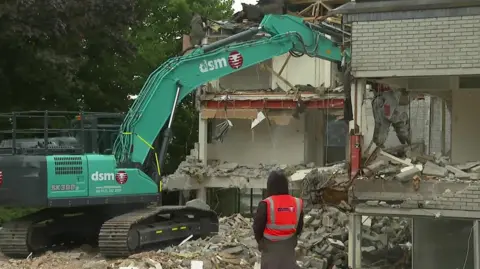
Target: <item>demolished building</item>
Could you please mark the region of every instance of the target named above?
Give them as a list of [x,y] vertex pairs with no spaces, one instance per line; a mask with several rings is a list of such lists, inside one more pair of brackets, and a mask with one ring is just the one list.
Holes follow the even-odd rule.
[[[238,212],[239,206],[228,207],[232,204],[242,204],[246,211],[252,211],[262,196],[262,191],[266,186],[266,174],[273,169],[282,168],[293,172],[344,160],[347,129],[345,122],[341,120],[344,106],[344,93],[338,66],[327,61],[288,53],[207,83],[197,90],[197,106],[199,113],[199,141],[192,153],[180,166],[177,172],[165,179],[165,187],[170,190],[197,190],[198,196],[216,205],[220,198],[225,208],[217,211],[224,214]],[[253,18],[255,12],[275,3],[261,1],[254,7],[248,5],[229,22],[206,20],[202,44],[211,43],[225,38],[256,25],[265,12],[257,12],[257,17]],[[316,2],[306,3],[297,3],[293,1],[282,8],[284,13],[308,16],[313,20],[327,13],[329,9],[342,3],[325,1],[325,7]],[[184,51],[193,46],[191,37],[184,36]],[[198,17],[192,24],[198,25]]]
[[[478,94],[478,41],[480,33],[475,26],[480,21],[477,4],[471,1],[438,1],[427,4],[416,1],[357,1],[333,11],[344,15],[343,22],[352,26],[352,45],[354,53],[352,67],[354,82],[352,86],[353,116],[349,129],[351,140],[341,119],[346,101],[337,70],[331,64],[321,60],[285,55],[210,83],[198,89],[198,100],[200,138],[197,146],[174,174],[165,179],[165,187],[171,190],[196,190],[199,198],[210,201],[220,213],[243,212],[241,208],[223,208],[232,204],[249,204],[251,213],[254,193],[260,200],[268,171],[281,168],[291,177],[292,185],[307,202],[306,229],[301,238],[298,250],[299,260],[306,268],[325,268],[329,266],[345,266],[348,251],[348,264],[354,268],[391,267],[402,268],[480,268],[479,217],[480,165],[476,140],[475,110],[479,107],[474,103]],[[187,242],[183,248],[173,247],[178,257],[168,252],[146,253],[152,257],[135,256],[114,265],[158,267],[154,258],[161,256],[163,268],[185,266],[189,259],[207,257],[211,267],[251,268],[258,254],[252,241],[249,220],[238,216],[221,220],[224,226],[220,236],[198,241]],[[392,120],[387,124],[408,123],[407,129],[397,132],[375,133],[375,115],[372,103],[376,97],[399,91],[408,91],[408,98],[400,121]],[[211,22],[204,44],[221,38],[256,24],[256,21]],[[381,103],[382,115],[390,115],[396,105]],[[328,165],[347,158],[347,164]],[[301,102],[291,93],[301,92]],[[107,266],[107,261],[100,260],[100,268]],[[377,143],[370,148],[371,140]]]
[[[479,145],[476,141],[476,127],[475,123],[479,80],[478,44],[480,33],[476,26],[480,18],[480,5],[478,1],[401,1],[361,1],[351,2],[335,10],[333,14],[342,14],[343,23],[351,25],[353,93],[357,98],[352,110],[361,111],[372,104],[363,102],[369,84],[373,90],[379,90],[375,85],[379,83],[385,84],[395,90],[404,88],[407,92],[429,95],[433,102],[428,117],[427,139],[421,145],[394,149],[389,153],[386,148],[365,152],[368,141],[360,142],[363,156],[356,155],[357,165],[350,159],[350,165],[360,167],[350,193],[351,204],[355,209],[351,217],[349,264],[360,269],[362,256],[360,239],[362,215],[410,217],[412,221],[413,268],[480,268],[480,242],[478,196],[479,186],[478,175]],[[350,127],[359,142],[365,137],[366,122],[357,116]],[[410,137],[416,134],[411,130]]]
[[[400,216],[412,219],[412,243],[417,249],[430,248],[429,259],[415,251],[410,261],[423,268],[432,268],[443,262],[458,267],[460,262],[480,268],[480,258],[474,255],[480,247],[471,237],[479,232],[471,220],[477,219],[476,199],[477,165],[474,161],[478,158],[470,123],[476,117],[470,112],[477,107],[473,103],[476,92],[476,63],[467,61],[475,58],[473,45],[478,33],[470,27],[478,19],[473,15],[454,17],[466,9],[475,10],[469,1],[442,1],[438,5],[420,6],[426,11],[407,13],[420,8],[415,1],[394,1],[388,5],[377,1],[356,1],[345,5],[331,12],[343,15],[343,25],[352,27],[351,39],[347,36],[353,50],[351,97],[346,101],[341,76],[331,63],[306,57],[295,58],[285,55],[214,81],[198,90],[200,117],[200,137],[198,145],[177,172],[166,179],[166,187],[176,190],[195,189],[204,200],[214,196],[223,205],[245,202],[250,204],[250,213],[262,195],[260,189],[264,186],[267,172],[278,167],[287,170],[292,179],[292,187],[315,194],[310,200],[351,204],[353,212],[350,216],[349,265],[355,268],[362,266],[362,257],[369,253],[357,238],[362,238],[362,216]],[[381,145],[369,146],[376,136],[372,101],[384,91],[406,91],[408,99],[406,107],[408,127],[402,135],[410,145],[400,146],[400,139],[391,130]],[[348,127],[331,136],[343,138],[335,152],[342,152],[333,162],[346,159],[348,172],[337,173],[334,183],[325,188],[325,176],[314,176],[312,181],[308,174],[316,167],[331,163],[328,154],[329,124],[344,116],[343,109],[345,102],[352,102],[353,118]],[[255,21],[230,22],[212,22],[205,41],[217,40],[252,26]],[[218,192],[207,195],[207,189],[240,188],[247,195],[257,194],[254,202],[237,192],[230,192],[219,197]],[[412,42],[403,40],[403,28],[422,50],[417,54],[405,50]],[[298,89],[308,109],[297,111],[298,101],[287,94]],[[446,55],[446,60],[433,60],[424,56],[443,48],[438,56]],[[450,255],[443,255],[446,251],[445,242],[454,242]],[[456,32],[460,25],[470,30],[464,33]],[[385,114],[394,109],[381,104]],[[384,34],[390,31],[388,39],[378,36],[376,32]],[[442,239],[434,235],[447,232],[448,236]],[[456,56],[457,51],[468,51],[466,55]],[[431,261],[435,255],[441,255],[443,259]],[[463,41],[456,41],[456,36],[466,36]],[[404,61],[399,55],[410,55]],[[467,248],[477,250],[465,254]],[[399,146],[392,149],[392,141]],[[234,212],[243,211],[235,207]]]

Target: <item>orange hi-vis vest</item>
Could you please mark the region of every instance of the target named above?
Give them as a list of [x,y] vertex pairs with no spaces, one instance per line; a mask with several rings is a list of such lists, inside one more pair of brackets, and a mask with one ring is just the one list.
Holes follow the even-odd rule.
[[270,241],[279,241],[288,239],[295,235],[301,212],[303,208],[303,201],[300,199],[287,194],[288,195],[279,195],[271,196],[263,200],[267,205],[267,221],[263,236]]

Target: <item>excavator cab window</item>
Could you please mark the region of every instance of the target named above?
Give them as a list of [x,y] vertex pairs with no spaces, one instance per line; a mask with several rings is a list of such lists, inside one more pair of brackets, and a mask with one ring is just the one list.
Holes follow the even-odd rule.
[[123,120],[123,114],[109,113],[93,113],[89,114],[78,115],[72,122],[72,126],[74,131],[73,136],[83,147],[84,153],[111,154],[113,145],[119,130],[121,124]]
[[47,155],[92,153],[107,154],[111,153],[112,146],[115,140],[124,116],[120,113],[111,113],[83,112],[80,117],[79,112],[47,111],[20,111],[22,112],[0,113],[0,155],[21,155],[25,154],[30,155]]

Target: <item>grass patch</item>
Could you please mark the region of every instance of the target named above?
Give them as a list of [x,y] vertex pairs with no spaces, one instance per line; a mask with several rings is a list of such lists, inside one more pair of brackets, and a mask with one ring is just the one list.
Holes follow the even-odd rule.
[[4,224],[3,223],[13,219],[21,217],[39,210],[40,209],[34,208],[26,208],[6,207],[0,207],[0,224]]

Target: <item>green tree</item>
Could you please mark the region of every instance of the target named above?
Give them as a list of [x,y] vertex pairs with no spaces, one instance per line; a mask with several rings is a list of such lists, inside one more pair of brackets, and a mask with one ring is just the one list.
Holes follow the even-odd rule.
[[[124,37],[127,27],[135,23],[135,2],[130,0],[109,0],[101,1],[93,0],[77,1],[63,0],[55,1],[7,0],[0,3],[0,52],[0,82],[2,94],[0,101],[0,111],[45,109],[54,110],[79,109],[79,100],[87,98],[110,100],[108,94],[114,90],[121,92],[117,87],[122,77],[122,69],[117,70],[114,65],[125,64],[136,54],[133,45]],[[87,101],[87,105],[95,106]]]

